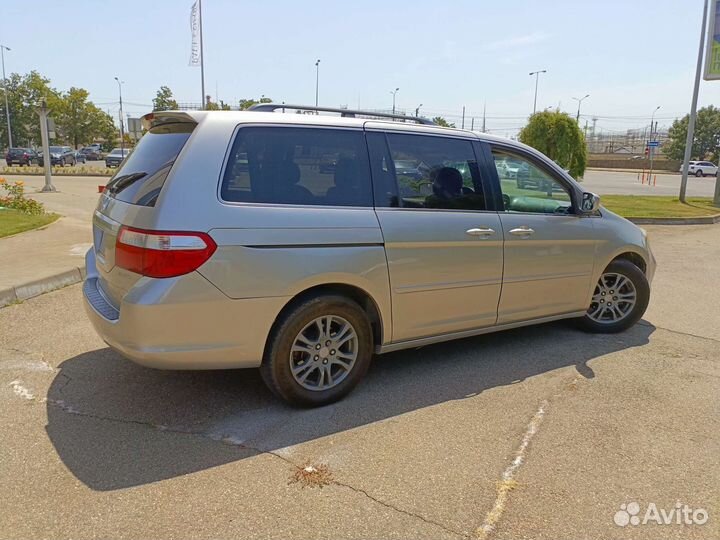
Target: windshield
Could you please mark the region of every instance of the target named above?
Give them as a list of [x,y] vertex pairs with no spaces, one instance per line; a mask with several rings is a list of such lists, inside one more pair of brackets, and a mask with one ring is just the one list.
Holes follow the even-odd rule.
[[[176,158],[190,136],[196,124],[188,122],[178,122],[154,127],[144,135],[138,144],[108,184],[108,195],[124,202],[147,206],[153,206],[155,201]],[[112,153],[121,155],[121,149],[114,149]]]

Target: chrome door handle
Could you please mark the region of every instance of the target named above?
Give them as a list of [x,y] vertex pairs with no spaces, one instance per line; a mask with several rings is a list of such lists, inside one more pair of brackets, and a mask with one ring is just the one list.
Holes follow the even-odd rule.
[[484,237],[489,236],[495,233],[494,229],[490,228],[473,228],[466,230],[466,234],[473,236],[477,236]]
[[509,233],[516,236],[521,236],[525,237],[534,234],[535,231],[531,228],[526,226],[522,226],[522,227],[515,228],[510,230]]

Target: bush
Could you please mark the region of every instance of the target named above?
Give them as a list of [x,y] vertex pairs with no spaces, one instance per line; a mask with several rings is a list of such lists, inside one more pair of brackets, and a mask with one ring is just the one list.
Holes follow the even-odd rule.
[[45,213],[44,205],[33,199],[26,198],[24,194],[24,181],[16,181],[10,185],[4,178],[0,178],[0,184],[6,193],[6,195],[0,197],[0,206],[17,210],[24,213],[34,215],[40,215]]

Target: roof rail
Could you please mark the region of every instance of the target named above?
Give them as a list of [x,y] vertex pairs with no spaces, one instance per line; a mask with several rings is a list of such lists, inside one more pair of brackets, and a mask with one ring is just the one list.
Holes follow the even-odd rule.
[[338,113],[344,117],[356,117],[356,115],[365,116],[397,119],[416,122],[420,124],[431,125],[436,125],[433,121],[423,117],[416,117],[389,113],[338,108],[297,105],[270,103],[260,103],[252,106],[247,109],[248,111],[261,112],[273,112],[279,109],[286,109]]

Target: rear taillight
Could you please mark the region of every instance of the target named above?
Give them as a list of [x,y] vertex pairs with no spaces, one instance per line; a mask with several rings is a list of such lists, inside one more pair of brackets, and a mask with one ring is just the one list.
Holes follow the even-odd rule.
[[115,251],[115,264],[120,267],[145,276],[157,278],[166,278],[186,274],[195,270],[208,260],[216,250],[217,245],[208,234],[199,232],[157,231],[144,230],[123,226],[119,230],[116,242]]

